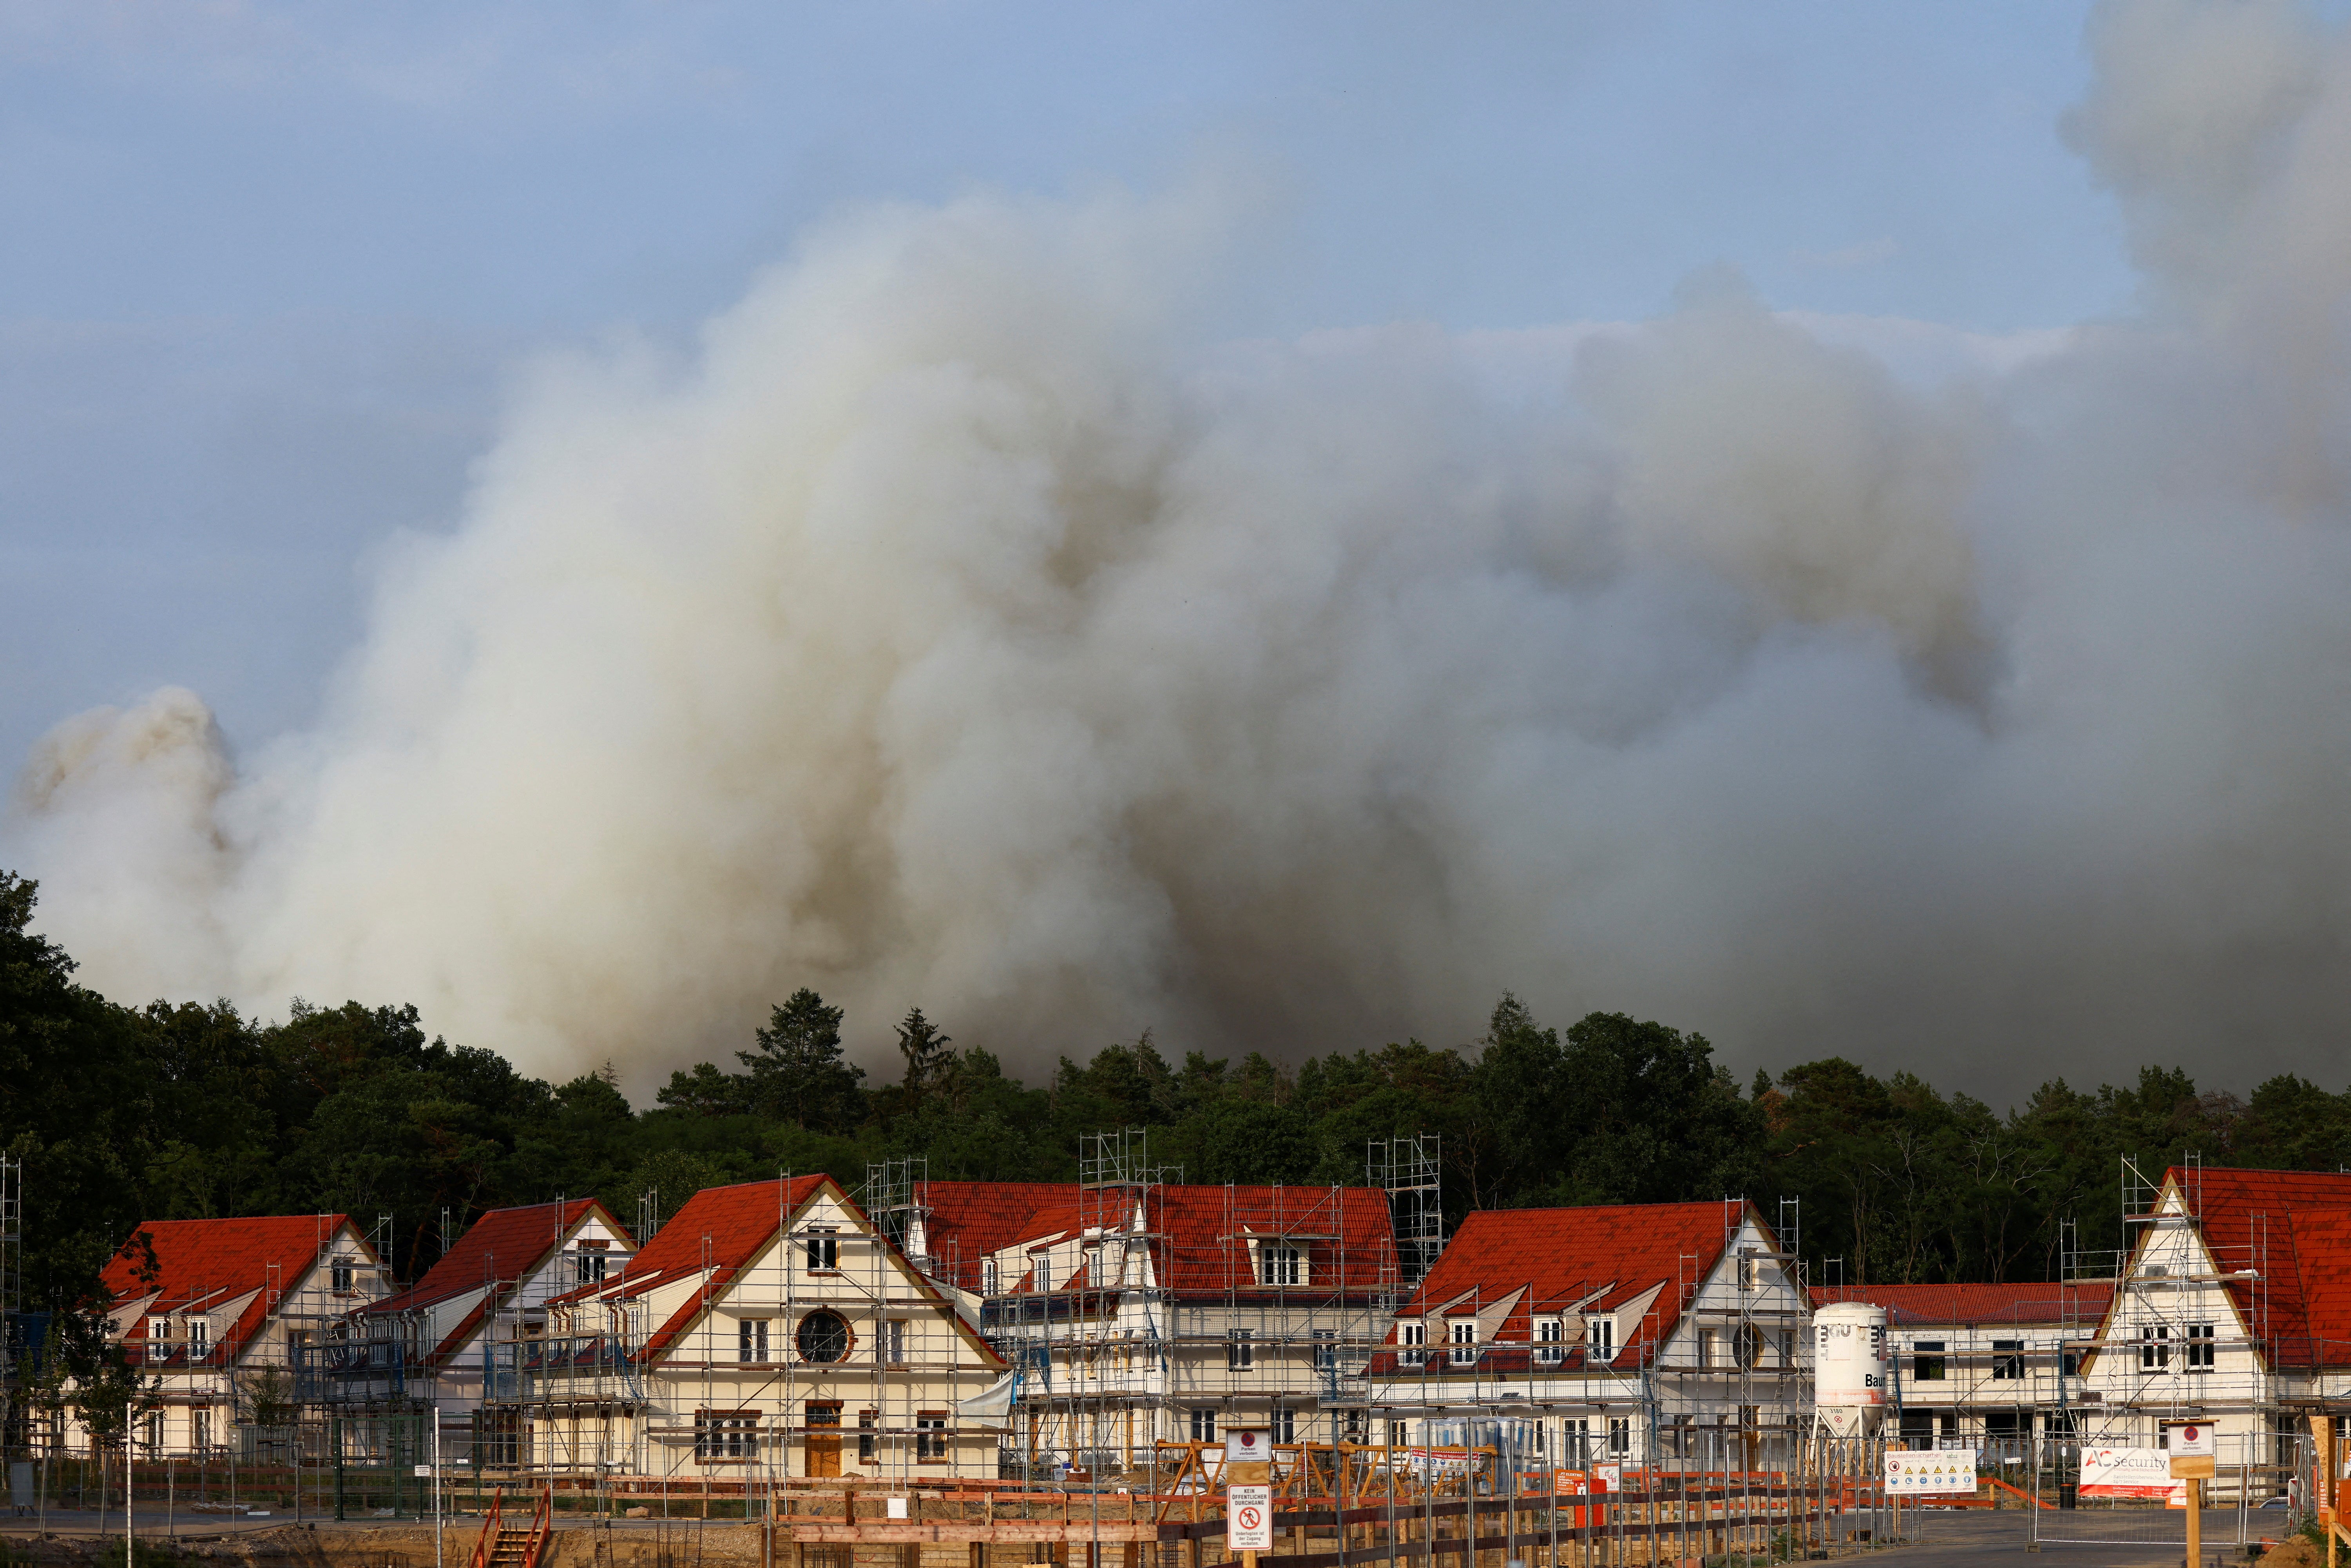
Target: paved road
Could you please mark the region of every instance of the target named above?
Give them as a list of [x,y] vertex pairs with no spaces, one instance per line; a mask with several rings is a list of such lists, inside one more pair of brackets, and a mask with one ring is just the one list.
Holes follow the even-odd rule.
[[[2149,1510],[2093,1511],[2043,1515],[2053,1535],[2127,1535],[2146,1538],[2126,1544],[2045,1540],[2036,1552],[2028,1539],[2026,1516],[2021,1511],[1907,1513],[1904,1525],[1911,1542],[1885,1554],[1886,1568],[1941,1568],[2008,1563],[2036,1568],[2179,1568],[2184,1560],[2185,1518],[2179,1511]],[[2207,1511],[2202,1522],[2204,1567],[2244,1563],[2243,1549],[2235,1544],[2236,1515],[2233,1510]],[[2267,1528],[2276,1535],[2283,1526],[2282,1513]]]

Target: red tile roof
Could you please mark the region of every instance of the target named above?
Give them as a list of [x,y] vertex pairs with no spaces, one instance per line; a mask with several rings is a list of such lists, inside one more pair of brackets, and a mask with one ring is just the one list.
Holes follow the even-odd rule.
[[[1678,1284],[1687,1276],[1693,1255],[1701,1279],[1716,1265],[1730,1228],[1747,1218],[1771,1234],[1754,1205],[1735,1201],[1479,1211],[1470,1214],[1398,1316],[1406,1318],[1442,1315],[1473,1291],[1475,1306],[1493,1311],[1510,1302],[1508,1314],[1487,1338],[1490,1342],[1530,1342],[1531,1316],[1577,1307],[1591,1313],[1621,1309],[1662,1284],[1653,1305],[1616,1344],[1615,1364],[1636,1366],[1646,1352],[1672,1333],[1680,1311]],[[1395,1369],[1392,1355],[1381,1355],[1372,1364],[1374,1376]],[[1569,1366],[1581,1365],[1580,1354],[1571,1352]]]
[[[1306,1254],[1307,1291],[1356,1294],[1395,1290],[1398,1271],[1390,1211],[1383,1190],[1360,1187],[1170,1185],[1150,1186],[1144,1230],[1151,1235],[1155,1274],[1161,1288],[1191,1296],[1270,1296],[1275,1292],[1258,1284],[1249,1251],[1251,1239],[1284,1238]],[[1004,1184],[927,1183],[923,1196],[933,1251],[943,1271],[952,1262],[955,1284],[979,1290],[981,1260],[1021,1242],[1038,1246],[1123,1221],[1124,1199],[1113,1190],[1088,1195],[1074,1183]],[[1036,1281],[1006,1272],[1000,1289],[1015,1294],[1042,1288]],[[1075,1281],[1054,1281],[1052,1289],[1075,1288]],[[957,1243],[949,1254],[943,1237]]]
[[1308,1294],[1340,1292],[1349,1296],[1395,1291],[1398,1270],[1388,1197],[1381,1188],[1353,1187],[1167,1186],[1153,1189],[1157,1207],[1145,1223],[1166,1239],[1155,1249],[1159,1282],[1180,1295],[1274,1294],[1256,1284],[1249,1250],[1250,1239],[1283,1238],[1306,1254]]
[[2066,1285],[2054,1282],[1969,1283],[1812,1287],[1810,1292],[1813,1307],[1846,1302],[1862,1302],[1886,1307],[1894,1325],[1939,1324],[2060,1323],[2070,1321],[2093,1325],[2104,1315],[2114,1290],[2110,1284],[2091,1283]]
[[[266,1322],[272,1305],[268,1292],[294,1290],[319,1256],[339,1237],[344,1237],[353,1254],[375,1265],[375,1255],[342,1214],[142,1222],[106,1266],[101,1276],[116,1310],[153,1293],[140,1322],[127,1326],[127,1338],[144,1346],[146,1316],[189,1310],[212,1311],[250,1294],[254,1298],[226,1332],[214,1334],[208,1362],[228,1364]],[[138,1242],[146,1237],[156,1266],[152,1279],[141,1277],[147,1260]]]
[[[728,1284],[760,1256],[791,1218],[826,1189],[853,1218],[869,1224],[862,1210],[829,1176],[816,1176],[748,1183],[699,1191],[630,1260],[618,1277],[567,1293],[557,1301],[626,1299],[674,1281],[701,1281],[706,1269],[710,1293]],[[650,1336],[635,1355],[649,1363],[676,1342],[704,1312],[709,1297],[699,1288]],[[908,1270],[918,1288],[949,1318],[987,1365],[1004,1366],[1000,1357],[955,1313],[952,1304],[915,1270]],[[895,1245],[877,1229],[874,1234],[895,1252]]]
[[1025,1228],[1040,1208],[1056,1204],[1077,1205],[1080,1190],[1076,1183],[1000,1183],[934,1181],[922,1184],[917,1200],[925,1207],[924,1226],[935,1276],[964,1290],[978,1291],[982,1284],[981,1265],[984,1259],[1036,1233]]
[[416,1284],[362,1309],[369,1313],[389,1313],[424,1308],[475,1291],[484,1295],[442,1339],[430,1356],[437,1361],[455,1352],[497,1303],[545,1263],[570,1231],[592,1212],[627,1246],[634,1246],[627,1229],[597,1200],[586,1198],[489,1211],[479,1218]]
[[2341,1283],[2351,1268],[2351,1174],[2173,1167],[2166,1172],[2165,1188],[2180,1195],[2189,1211],[2196,1217],[2217,1272],[2230,1277],[2225,1284],[2254,1338],[2265,1340],[2273,1366],[2337,1366],[2351,1364],[2351,1295]]

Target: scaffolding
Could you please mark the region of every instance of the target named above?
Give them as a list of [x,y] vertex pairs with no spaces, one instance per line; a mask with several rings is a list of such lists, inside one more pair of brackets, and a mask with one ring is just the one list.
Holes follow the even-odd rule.
[[1594,1257],[1530,1278],[1466,1280],[1462,1290],[1422,1291],[1362,1380],[1360,1427],[1373,1439],[1430,1452],[1485,1445],[1529,1469],[1635,1465],[1681,1474],[1738,1456],[1749,1469],[1786,1468],[1804,1455],[1811,1402],[1810,1306],[1803,1272],[1792,1252],[1742,1200],[1723,1200],[1718,1234],[1697,1233],[1656,1259],[1663,1277],[1626,1278],[1618,1257]]
[[1020,1379],[1014,1423],[998,1468],[1008,1477],[1097,1481],[1118,1477],[1166,1480],[1191,1450],[1237,1421],[1267,1429],[1277,1446],[1292,1444],[1322,1416],[1340,1422],[1349,1376],[1360,1374],[1386,1332],[1401,1282],[1382,1188],[1185,1184],[1181,1168],[1153,1165],[1145,1131],[1123,1127],[1081,1139],[1076,1184],[1038,1186],[1030,1231],[988,1257],[956,1260],[949,1279],[976,1272],[983,1332]]
[[[13,1458],[25,1448],[27,1437],[26,1413],[19,1388],[29,1361],[40,1353],[32,1318],[24,1312],[22,1269],[23,1161],[0,1155],[0,1458]],[[46,1330],[45,1315],[39,1328]]]
[[1406,1137],[1369,1140],[1366,1157],[1366,1184],[1386,1193],[1398,1258],[1400,1288],[1409,1290],[1434,1267],[1445,1246],[1440,1135],[1424,1133]]

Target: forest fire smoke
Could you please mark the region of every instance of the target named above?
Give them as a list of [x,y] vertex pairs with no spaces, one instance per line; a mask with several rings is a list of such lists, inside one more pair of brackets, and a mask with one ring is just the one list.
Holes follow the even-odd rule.
[[2065,131],[2122,204],[2147,289],[2133,320],[2082,327],[2037,357],[1927,383],[1768,311],[1730,278],[1699,278],[1664,319],[1583,335],[1538,397],[1495,393],[1475,343],[1416,326],[1205,350],[1182,327],[1231,218],[1212,197],[1055,204],[985,197],[841,220],[709,325],[689,361],[622,350],[544,365],[520,399],[454,532],[406,540],[383,563],[368,628],[316,727],[232,763],[201,700],[182,690],[66,721],[27,763],[0,856],[43,881],[43,921],[110,994],[415,1000],[433,1026],[546,1071],[617,1057],[632,1083],[747,1040],[770,1003],[804,983],[845,1004],[866,1047],[912,1002],[1019,1066],[1153,1027],[1171,1045],[1292,1055],[1415,1033],[1466,1039],[1505,986],[1555,1016],[1604,1006],[1707,1031],[1739,1062],[1846,1053],[1989,1092],[2229,1045],[2234,1072],[2314,1068],[2350,1019],[2351,555],[2344,466],[2351,73],[2342,41],[2289,5],[2164,2],[2103,12],[2093,31],[2099,80]]

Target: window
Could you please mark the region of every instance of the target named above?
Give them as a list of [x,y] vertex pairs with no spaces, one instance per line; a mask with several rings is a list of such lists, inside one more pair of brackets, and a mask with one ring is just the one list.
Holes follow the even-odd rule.
[[2215,1324],[2205,1322],[2187,1325],[2185,1331],[2186,1343],[2185,1350],[2186,1370],[2191,1373],[2205,1373],[2214,1370],[2216,1354]]
[[2024,1375],[2023,1342],[1994,1340],[1991,1345],[1992,1353],[1991,1377],[1996,1380],[2021,1380]]
[[812,1271],[829,1271],[838,1268],[838,1239],[836,1235],[828,1232],[809,1236],[805,1240],[806,1268]]
[[2169,1365],[2169,1326],[2166,1324],[2141,1325],[2139,1333],[2141,1371],[2168,1370]]
[[1738,1325],[1732,1335],[1732,1353],[1737,1364],[1743,1369],[1751,1369],[1761,1364],[1764,1342],[1762,1330],[1752,1322]]
[[1611,1417],[1608,1422],[1608,1453],[1622,1457],[1630,1453],[1631,1421],[1629,1417]]
[[1303,1251],[1296,1247],[1284,1245],[1260,1245],[1259,1252],[1262,1284],[1280,1286],[1297,1286],[1305,1283],[1305,1263]]
[[1448,1342],[1455,1345],[1474,1345],[1476,1342],[1476,1322],[1472,1319],[1453,1322],[1448,1328]]
[[746,1319],[738,1322],[737,1360],[742,1363],[764,1363],[769,1360],[768,1329],[769,1319]]
[[757,1414],[752,1412],[704,1410],[695,1413],[695,1459],[713,1461],[756,1458],[758,1455]]
[[1408,1429],[1405,1421],[1390,1420],[1385,1423],[1387,1446],[1392,1447],[1404,1447],[1408,1445]]
[[945,1461],[949,1458],[946,1433],[947,1421],[944,1411],[918,1415],[915,1419],[915,1458],[917,1461]]
[[486,1465],[510,1467],[517,1463],[521,1450],[519,1407],[508,1406],[501,1409],[476,1410],[474,1416],[475,1429],[474,1453]]
[[602,1281],[606,1278],[607,1258],[605,1252],[599,1250],[581,1250],[574,1255],[575,1281],[580,1284],[590,1284]]
[[1196,1407],[1189,1411],[1189,1429],[1191,1440],[1197,1442],[1214,1442],[1217,1437],[1217,1411],[1212,1407]]
[[209,1319],[191,1316],[186,1322],[188,1351],[191,1361],[202,1360],[209,1354]]
[[1228,1343],[1228,1369],[1248,1369],[1253,1365],[1252,1331],[1246,1329],[1234,1330]]
[[884,1360],[890,1365],[904,1364],[906,1358],[905,1345],[907,1323],[905,1320],[888,1320],[884,1326]]
[[991,1257],[983,1260],[981,1267],[981,1293],[986,1296],[994,1296],[999,1293],[1000,1280],[998,1260]]
[[1586,1322],[1586,1359],[1605,1362],[1613,1360],[1615,1324],[1613,1315],[1589,1318]]
[[1762,1277],[1761,1260],[1751,1253],[1743,1251],[1739,1259],[1739,1287],[1741,1291],[1752,1291],[1761,1288]]
[[1564,1357],[1563,1325],[1559,1319],[1544,1319],[1535,1325],[1537,1345],[1534,1359],[1541,1364],[1557,1364]]
[[197,1407],[192,1411],[192,1444],[197,1453],[202,1454],[208,1451],[212,1445],[211,1412],[208,1408]]
[[1405,1366],[1419,1366],[1426,1364],[1426,1326],[1425,1322],[1410,1322],[1398,1324],[1398,1364]]
[[1269,1442],[1279,1444],[1290,1444],[1296,1442],[1294,1410],[1289,1407],[1277,1406],[1270,1412]]
[[145,1444],[152,1452],[160,1451],[162,1446],[163,1433],[162,1411],[149,1413],[145,1424]]
[[821,1310],[808,1313],[800,1322],[795,1338],[798,1352],[804,1362],[818,1364],[838,1363],[848,1355],[851,1337],[848,1323],[835,1312]]
[[351,1261],[346,1259],[338,1258],[330,1260],[329,1270],[330,1289],[333,1293],[340,1295],[352,1293],[355,1270]]
[[877,1413],[871,1411],[860,1412],[857,1420],[857,1458],[862,1462],[872,1462],[875,1457]]
[[1327,1371],[1335,1369],[1338,1364],[1338,1352],[1335,1331],[1311,1331],[1313,1364],[1316,1369]]
[[1558,1458],[1560,1463],[1572,1466],[1581,1465],[1587,1459],[1590,1437],[1588,1418],[1565,1418],[1561,1421],[1561,1445]]
[[1925,1382],[1947,1380],[1946,1342],[1922,1340],[1912,1343],[1914,1351],[1912,1375],[1914,1381]]
[[1719,1331],[1712,1328],[1700,1328],[1698,1337],[1698,1365],[1701,1368],[1712,1368],[1720,1365],[1720,1354],[1719,1344]]

